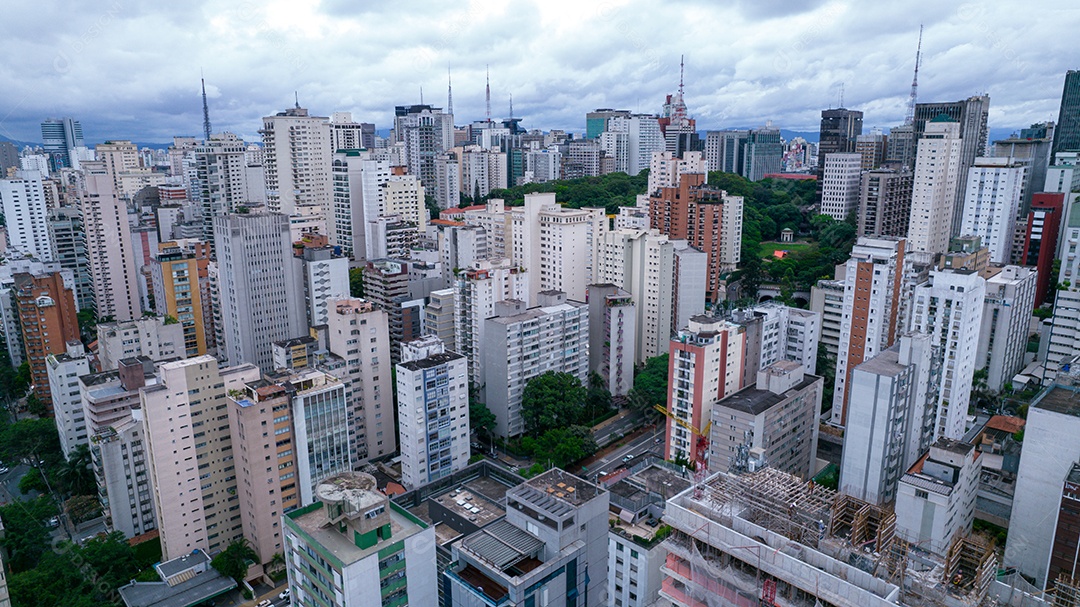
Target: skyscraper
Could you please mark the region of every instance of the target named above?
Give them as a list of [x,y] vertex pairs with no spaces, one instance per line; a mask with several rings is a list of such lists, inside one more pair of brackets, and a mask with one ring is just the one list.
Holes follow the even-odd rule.
[[453,147],[453,116],[427,104],[395,107],[394,132],[397,141],[405,143],[406,163],[410,174],[418,176],[425,189],[438,202],[440,209],[456,205],[459,199],[457,189],[446,191],[445,183],[439,179],[439,171],[440,157]]
[[862,135],[863,125],[863,112],[844,108],[822,110],[821,116],[818,154],[819,158],[824,158],[826,154],[843,153],[852,153],[856,151],[856,143],[858,136]]
[[893,236],[902,237],[908,235],[912,193],[913,176],[909,170],[876,169],[862,173],[857,230],[857,236]]
[[857,153],[831,153],[824,156],[821,162],[823,169],[821,204],[821,213],[826,214],[838,221],[844,221],[850,213],[860,214],[859,205],[861,187],[861,172],[862,156]]
[[47,207],[42,183],[36,174],[19,171],[14,179],[5,179],[0,174],[0,207],[5,219],[8,246],[17,250],[21,253],[31,255],[42,261],[53,260],[53,250],[47,220]]
[[708,171],[720,171],[730,173],[742,174],[743,166],[742,156],[744,152],[744,148],[749,132],[745,130],[724,130],[720,131],[706,131],[705,154],[706,167]]
[[126,205],[120,201],[111,176],[102,162],[87,162],[83,164],[86,192],[81,196],[80,204],[84,224],[93,285],[96,316],[100,318],[111,317],[119,322],[141,317],[141,309],[135,263]]
[[78,159],[74,152],[76,147],[85,147],[81,123],[71,118],[62,118],[60,119],[47,119],[41,123],[41,133],[45,151],[52,159],[54,168],[68,167],[73,168],[80,168]]
[[943,113],[926,125],[926,133],[919,139],[916,157],[908,237],[913,251],[933,254],[946,252],[952,232],[954,209],[957,205],[957,180],[963,177],[961,153],[960,125]]
[[965,236],[979,236],[981,244],[989,249],[991,264],[1006,264],[1010,262],[1016,221],[1021,205],[1022,189],[1026,167],[1010,158],[991,158],[979,157],[968,171],[966,187],[962,189],[963,196],[957,203],[963,205],[959,233]]
[[267,204],[270,211],[295,217],[299,231],[317,231],[326,234],[326,215],[330,213],[332,197],[331,178],[331,161],[332,157],[330,128],[326,117],[309,116],[308,110],[297,106],[263,119],[263,127],[260,131],[264,148],[264,162]]
[[223,342],[219,344],[219,359],[227,360],[232,366],[248,361],[268,371],[272,370],[271,343],[304,334],[307,329],[303,282],[298,265],[293,259],[289,217],[280,213],[237,214],[214,217],[215,239],[218,249],[219,298],[222,318]]
[[76,300],[79,310],[94,310],[94,294],[90,262],[88,254],[87,237],[79,206],[67,206],[50,210],[48,217],[49,233],[54,252],[52,258],[59,262],[61,268],[72,271],[75,281]]
[[750,181],[757,181],[763,179],[765,175],[780,172],[783,153],[780,131],[767,125],[761,129],[752,129],[748,133],[742,156],[743,168],[740,174]]
[[[247,176],[246,143],[231,133],[223,133],[212,138],[195,147],[194,152],[199,200],[202,206],[201,218],[203,227],[202,239],[210,244],[212,256],[214,251],[213,234],[213,225],[214,217],[236,212],[238,207],[249,206]],[[258,187],[266,187],[263,183]]]
[[1061,151],[1075,151],[1080,150],[1080,70],[1070,70],[1066,72],[1058,118],[1054,134],[1053,153]]

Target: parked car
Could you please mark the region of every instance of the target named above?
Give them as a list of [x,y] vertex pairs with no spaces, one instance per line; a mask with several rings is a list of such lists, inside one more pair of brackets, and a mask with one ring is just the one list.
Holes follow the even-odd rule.
[[49,528],[55,528],[60,526],[60,520],[58,516],[54,516],[49,519],[48,524]]
[[283,592],[281,592],[278,596],[279,599],[289,599],[291,595],[290,589],[286,588]]
[[5,465],[0,464],[0,474],[4,474],[8,472],[9,472],[9,468]]
[[272,602],[272,601],[268,599],[264,599],[257,604],[257,607],[271,607],[273,603]]

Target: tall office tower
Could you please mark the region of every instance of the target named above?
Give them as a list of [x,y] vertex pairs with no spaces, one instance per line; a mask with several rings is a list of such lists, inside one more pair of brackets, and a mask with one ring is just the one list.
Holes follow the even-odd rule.
[[901,478],[898,484],[895,508],[896,516],[896,535],[909,543],[920,545],[925,551],[945,559],[955,547],[955,539],[970,535],[974,518],[976,495],[978,491],[982,466],[975,445],[942,437],[935,440],[925,455],[913,464]]
[[87,247],[87,240],[81,213],[78,207],[60,207],[49,211],[48,220],[49,237],[53,248],[52,258],[59,263],[62,269],[71,271],[75,280],[76,303],[79,310],[94,310],[94,295],[91,270]]
[[857,236],[892,236],[903,237],[908,234],[912,194],[913,175],[909,172],[886,169],[868,170],[862,174],[860,191]]
[[435,199],[441,208],[456,206],[458,199],[458,189],[446,191],[447,180],[440,178],[440,164],[445,169],[445,153],[453,147],[453,116],[429,105],[411,105],[395,107],[394,132],[397,142],[404,142],[406,159],[409,174],[418,176],[427,193]]
[[823,156],[823,175],[820,211],[838,221],[844,221],[851,212],[861,216],[859,207],[861,190],[862,158],[858,153],[833,153]]
[[232,133],[222,133],[194,148],[194,153],[197,181],[194,185],[200,190],[199,200],[202,208],[201,219],[203,228],[202,239],[210,244],[213,252],[213,227],[214,217],[237,212],[237,208],[254,206],[248,198],[246,147],[245,142]]
[[706,278],[708,256],[683,241],[672,240],[655,230],[626,230],[606,232],[598,250],[597,281],[612,284],[630,293],[636,308],[635,362],[640,364],[649,358],[667,353],[669,337],[688,323],[691,317],[703,313],[705,308],[704,290],[700,289]]
[[397,450],[393,403],[389,334],[387,313],[361,298],[330,298],[328,302],[328,330],[330,351],[345,361],[344,371],[336,371],[347,384],[346,400],[349,404],[349,443],[353,451],[352,462],[356,467],[371,459],[383,457]]
[[918,141],[912,190],[912,198],[908,237],[912,251],[935,254],[947,252],[949,240],[952,235],[953,210],[957,203],[957,184],[964,174],[961,154],[963,142],[960,138],[960,124],[942,115],[926,124],[926,131]]
[[403,304],[411,299],[409,295],[409,265],[406,260],[394,259],[374,259],[368,261],[363,269],[366,299],[387,313],[391,347],[391,360],[393,365],[400,361],[402,342],[417,338],[421,333],[419,324],[413,322],[403,309]]
[[110,317],[118,321],[127,321],[141,316],[135,263],[126,205],[120,201],[109,173],[101,162],[84,162],[83,166],[86,191],[80,197],[80,207],[82,214],[92,275],[96,317],[101,318]]
[[589,312],[589,371],[596,374],[604,381],[605,387],[612,396],[626,396],[632,386],[637,334],[637,312],[635,303],[628,292],[612,284],[593,284],[588,287],[587,300]]
[[78,341],[80,336],[76,312],[74,294],[70,285],[59,272],[46,273],[17,273],[13,275],[13,286],[15,307],[20,322],[25,361],[29,364],[33,392],[46,406],[52,402],[46,360],[48,356],[65,353],[69,342]]
[[750,472],[765,466],[808,478],[814,475],[818,437],[818,416],[822,400],[823,378],[806,373],[802,364],[787,360],[775,362],[757,371],[755,381],[743,389],[712,404],[709,465],[713,471]]
[[906,124],[891,128],[888,137],[885,158],[885,162],[890,165],[897,166],[902,170],[906,168],[910,170],[914,164],[916,145],[913,125]]
[[[607,490],[556,468],[524,482],[506,492],[507,505],[505,518],[472,533],[453,545],[452,566],[445,571],[442,579],[450,604],[549,605],[553,607],[606,604],[608,545],[608,513],[610,498]],[[524,563],[533,568],[528,576],[518,575]]]
[[505,300],[529,301],[529,271],[506,260],[479,261],[474,267],[465,269],[457,275],[453,288],[455,292],[454,301],[456,350],[469,360],[471,381],[479,385],[484,381],[485,373],[484,369],[485,320],[496,314],[496,303]]
[[[987,120],[990,101],[989,96],[972,96],[964,101],[945,103],[920,103],[916,105],[914,120],[914,135],[916,147],[929,132],[929,125],[937,120],[943,114],[953,121],[958,123],[958,136],[961,140],[957,173],[957,198],[962,194],[962,189],[966,183],[968,170],[974,162],[975,158],[984,155],[988,142],[988,131]],[[962,207],[958,205],[953,210],[951,236],[959,236]]]
[[528,270],[529,290],[528,302],[533,302],[540,291],[557,290],[565,292],[568,298],[577,301],[585,301],[585,287],[592,282],[595,270],[596,247],[607,229],[608,221],[603,209],[586,208],[576,209],[565,208],[557,204],[554,193],[526,194],[524,207],[512,209],[512,262]]
[[[400,507],[379,491],[375,477],[364,473],[348,473],[326,479],[316,487],[314,505],[287,513],[282,520],[285,542],[286,567],[293,603],[299,605],[332,605],[336,607],[381,607],[385,605],[438,605],[435,526],[424,523]],[[334,558],[317,567],[311,565],[309,554],[333,554]]]
[[334,153],[341,150],[375,149],[375,125],[370,123],[358,123],[353,121],[352,112],[333,112],[329,120],[330,134],[330,152]]
[[144,438],[145,431],[139,392],[141,387],[156,384],[155,363],[146,357],[124,359],[118,369],[83,375],[78,378],[82,405],[89,436],[95,477],[97,481],[99,500],[103,505],[110,528],[123,532],[129,538],[156,528],[156,516],[154,511],[152,478],[146,473],[147,457]]
[[103,371],[117,369],[124,359],[144,356],[156,361],[185,358],[184,334],[182,326],[178,323],[173,323],[161,317],[146,316],[137,320],[122,322],[101,323],[97,325],[97,367]]
[[1067,70],[1065,77],[1058,119],[1055,128],[1053,142],[1053,154],[1063,151],[1075,151],[1080,150],[1080,70]]
[[273,342],[305,333],[307,326],[305,312],[303,278],[292,256],[289,216],[277,213],[235,214],[215,217],[214,224],[218,263],[219,299],[222,317],[223,340],[218,344],[219,358],[233,365],[249,362],[269,371],[272,362],[270,346]]
[[720,131],[707,131],[705,146],[705,160],[707,170],[741,174],[744,167],[742,156],[749,132],[745,130],[724,130]]
[[1033,195],[1030,210],[1027,216],[1024,246],[1021,258],[1017,260],[1019,264],[1037,268],[1038,275],[1034,304],[1036,308],[1045,303],[1049,292],[1050,280],[1057,280],[1053,275],[1052,268],[1056,255],[1058,240],[1063,217],[1065,195],[1061,193],[1040,193]]
[[690,245],[708,254],[708,273],[705,286],[706,298],[713,303],[726,299],[726,275],[734,270],[740,260],[743,220],[743,198],[705,185],[705,174],[688,174],[682,176],[677,188],[663,188],[656,194],[651,196],[649,205],[650,227],[674,239],[686,239]]
[[267,204],[270,211],[292,217],[302,231],[317,231],[326,235],[327,216],[331,214],[332,195],[331,174],[332,157],[330,127],[325,117],[310,116],[308,110],[298,106],[263,118],[263,128],[258,132],[262,136]]
[[1024,432],[1023,455],[1019,461],[1010,528],[1003,565],[1017,568],[1022,575],[1035,579],[1035,587],[1042,590],[1058,580],[1048,576],[1052,566],[1062,554],[1054,554],[1056,524],[1062,514],[1061,501],[1063,484],[1069,477],[1074,465],[1080,458],[1080,447],[1074,438],[1080,430],[1080,389],[1075,369],[1058,374],[1054,381],[1037,396],[1029,406]]
[[779,361],[790,361],[799,363],[807,374],[815,375],[818,344],[821,331],[821,317],[817,312],[795,308],[770,301],[746,309],[734,310],[731,314],[731,321],[746,328],[746,348],[743,385],[751,385],[757,381],[757,372]]
[[685,174],[697,174],[706,175],[705,183],[707,182],[706,167],[702,152],[687,152],[681,157],[676,156],[669,152],[654,152],[651,160],[647,191],[650,195],[656,193],[659,189],[677,187],[680,181],[680,177]]
[[[582,139],[569,141],[567,145],[568,149],[563,169],[564,179],[571,179],[598,176],[602,174],[602,159],[607,157],[603,154],[600,143],[596,140]],[[505,154],[499,156],[505,159]]]
[[504,437],[522,436],[526,428],[521,412],[522,397],[527,381],[546,372],[569,373],[587,386],[589,367],[588,308],[586,304],[568,299],[564,292],[546,291],[538,294],[537,305],[530,308],[521,300],[505,300],[495,303],[495,316],[484,320],[485,330],[482,355],[484,359],[483,401],[496,418],[495,434]]
[[31,255],[42,261],[52,260],[54,252],[47,219],[48,212],[41,180],[25,172],[19,171],[14,179],[5,179],[0,174],[0,207],[5,219],[7,246],[25,255]]
[[743,167],[739,174],[751,181],[758,181],[768,174],[780,172],[783,153],[783,147],[779,130],[768,125],[760,129],[752,129],[748,132],[743,149]]
[[334,153],[332,167],[333,189],[333,212],[328,220],[331,245],[341,246],[345,255],[353,259],[364,259],[368,249],[366,241],[366,225],[387,212],[383,192],[393,173],[390,160],[377,158],[374,152],[354,150],[344,150]]
[[844,307],[845,280],[828,280],[824,279],[818,281],[811,289],[811,295],[810,310],[819,315],[821,321],[820,342],[825,348],[827,354],[834,360],[838,357],[840,345]]
[[1044,191],[1048,169],[1052,159],[1052,140],[1055,127],[1053,123],[1033,124],[1030,128],[1021,130],[1019,136],[1015,133],[1007,139],[994,141],[990,155],[996,157],[1009,158],[1025,167],[1021,205],[1021,216],[1026,215],[1030,207],[1032,197],[1034,193]]
[[591,139],[599,138],[608,128],[609,121],[613,118],[627,118],[631,116],[630,110],[618,110],[606,108],[600,108],[586,114],[586,130],[585,137]]
[[989,248],[991,264],[1005,264],[1010,262],[1014,225],[1020,209],[1025,167],[1009,158],[991,158],[979,157],[968,171],[965,193],[962,199],[963,208],[960,235],[980,237],[983,246]]
[[227,393],[259,378],[258,368],[249,364],[219,370],[218,362],[210,355],[160,364],[157,369],[158,383],[140,388],[140,404],[145,426],[149,471],[154,487],[155,508],[164,559],[175,558],[198,549],[211,553],[221,550],[245,535],[240,507],[235,468],[240,462],[225,456],[233,454],[229,423],[220,423],[218,418],[228,404]]
[[856,139],[854,152],[861,155],[861,165],[862,170],[867,171],[877,169],[886,161],[886,156],[888,141],[888,136],[878,132],[874,132],[869,134],[858,135]]
[[284,552],[279,526],[282,514],[302,506],[297,476],[299,454],[305,455],[295,437],[289,394],[283,386],[276,385],[256,376],[229,392],[226,401],[229,435],[237,499],[244,536],[257,556],[257,564],[268,564],[275,554]]
[[470,454],[469,393],[467,361],[462,355],[445,350],[441,341],[436,336],[426,336],[403,345],[402,362],[396,365],[399,440],[402,466],[402,484],[410,490],[449,476],[467,465]]
[[845,154],[855,152],[857,139],[862,134],[863,126],[863,112],[844,108],[822,110],[820,125],[818,155],[820,159],[829,154]]
[[80,391],[78,377],[90,373],[89,360],[81,343],[77,340],[66,344],[66,351],[60,354],[51,354],[46,357],[46,367],[55,421],[60,437],[60,444],[66,460],[78,445],[88,445],[88,437],[86,421]]
[[344,297],[350,295],[349,272],[349,260],[337,254],[335,248],[326,244],[326,237],[321,235],[302,242],[301,248],[293,247],[294,263],[298,264],[302,280],[307,326],[314,327],[326,324],[328,316],[327,299],[331,297]]
[[1002,267],[992,267],[981,273],[986,282],[985,295],[976,366],[988,370],[987,385],[991,390],[1000,391],[1024,367],[1024,357],[1030,332],[1031,315],[1029,310],[1033,309],[1037,290],[1037,271],[1029,267],[1010,265]]
[[79,160],[75,154],[75,148],[85,147],[81,123],[71,118],[63,118],[59,119],[47,119],[41,123],[41,132],[44,151],[51,157],[54,168],[80,168]]
[[156,258],[151,259],[150,269],[157,313],[175,318],[183,328],[183,339],[186,356],[199,356],[216,347],[212,305],[209,280],[210,243],[197,240],[159,242]]
[[966,270],[946,270],[930,272],[930,280],[915,289],[914,304],[911,327],[915,331],[929,334],[934,351],[933,362],[936,378],[931,404],[936,410],[935,439],[941,437],[958,440],[964,435],[973,376],[978,364],[979,339],[987,283],[978,273]]
[[[746,345],[745,332],[742,327],[722,320],[702,315],[690,319],[688,327],[679,331],[669,342],[669,382],[671,386],[666,407],[671,415],[692,427],[703,430],[712,418],[712,404],[743,389],[743,373]],[[695,462],[699,455],[697,436],[686,427],[669,417],[667,425],[665,459],[681,457]]]
[[843,313],[840,342],[838,349],[831,423],[841,426],[846,425],[849,397],[848,374],[850,370],[894,344],[898,331],[898,312],[902,305],[901,297],[907,242],[901,237],[862,238],[858,240],[845,267]]
[[[607,132],[616,133],[625,133],[626,163],[626,172],[631,175],[636,175],[649,166],[653,152],[666,150],[666,144],[656,115],[633,114],[625,117],[613,117],[608,120]],[[618,151],[619,145],[617,136],[606,137],[601,134],[602,146],[610,154]],[[616,154],[616,166],[620,167],[620,159]]]
[[850,379],[851,402],[844,434],[839,488],[842,492],[873,504],[885,504],[895,499],[899,479],[929,447],[933,434],[935,412],[928,400],[931,369],[931,344],[929,335],[912,333],[900,337],[894,345],[854,367]]

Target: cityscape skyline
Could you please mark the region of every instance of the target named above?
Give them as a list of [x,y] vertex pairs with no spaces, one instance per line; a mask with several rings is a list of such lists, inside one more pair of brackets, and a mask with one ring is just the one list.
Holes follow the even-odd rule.
[[[14,8],[0,27],[0,47],[23,59],[0,76],[9,103],[0,116],[0,136],[20,141],[38,141],[40,121],[48,117],[73,116],[85,125],[87,142],[116,138],[165,143],[175,135],[198,133],[202,122],[199,71],[204,72],[214,131],[231,131],[253,141],[262,117],[293,105],[294,95],[316,115],[352,110],[355,119],[390,128],[394,106],[420,102],[446,107],[447,68],[454,80],[456,124],[485,118],[485,74],[490,69],[493,119],[506,116],[511,94],[525,128],[584,130],[584,113],[603,106],[653,114],[677,87],[680,55],[686,56],[686,100],[700,130],[755,126],[768,121],[789,130],[816,130],[820,109],[842,105],[865,112],[865,127],[888,129],[903,122],[920,23],[925,25],[919,101],[952,101],[983,93],[991,95],[990,125],[1014,129],[1055,118],[1067,59],[1051,51],[1054,29],[1068,27],[1067,18],[1037,23],[1019,21],[1002,6],[967,4],[945,13],[928,2],[911,2],[866,12],[844,3],[815,1],[799,12],[758,4],[721,8],[692,3],[645,28],[639,16],[663,10],[642,2],[609,3],[584,10],[556,3],[510,7],[477,2],[457,12],[419,7],[404,18],[381,6],[355,8],[328,2],[300,8],[280,3],[234,7],[207,1],[197,8],[132,8],[117,4],[94,7],[39,7],[21,14]],[[524,32],[493,39],[490,32]],[[128,45],[107,44],[109,40],[128,39]],[[887,34],[876,32],[884,22],[890,26]]]

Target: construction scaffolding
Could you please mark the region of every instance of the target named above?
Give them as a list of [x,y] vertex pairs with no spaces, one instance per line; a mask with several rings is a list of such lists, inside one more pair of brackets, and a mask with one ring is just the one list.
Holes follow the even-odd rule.
[[878,554],[887,554],[895,537],[896,514],[889,508],[874,505],[845,494],[838,494],[834,503],[829,528],[830,537],[845,539],[857,549]]
[[1061,573],[1055,583],[1053,591],[1053,607],[1080,607],[1080,580],[1072,577],[1065,573]]

